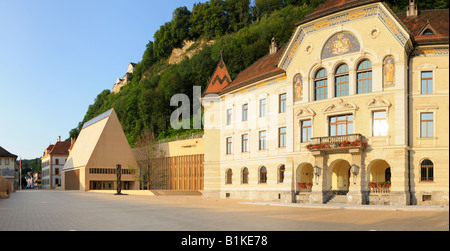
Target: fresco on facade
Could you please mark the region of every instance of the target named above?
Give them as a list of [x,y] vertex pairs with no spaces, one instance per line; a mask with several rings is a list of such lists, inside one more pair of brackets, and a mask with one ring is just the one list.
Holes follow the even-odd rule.
[[13,169],[6,168],[4,169],[0,169],[1,170],[1,174],[0,175],[3,176],[14,176],[15,174],[15,170]]
[[293,82],[294,88],[294,101],[297,101],[302,100],[302,94],[303,82],[303,78],[301,74],[297,74],[294,78]]
[[324,47],[322,51],[322,59],[324,59],[332,57],[346,54],[354,52],[358,52],[360,50],[360,46],[359,42],[356,37],[352,34],[347,32],[341,32],[331,37],[327,42]]
[[392,56],[389,56],[385,58],[383,62],[384,80],[384,85],[387,86],[392,85],[394,84],[395,68],[395,64],[394,60]]
[[[343,24],[348,22],[357,21],[364,18],[375,16],[377,16],[379,20],[385,24],[386,26],[400,43],[401,43],[404,47],[409,38],[409,35],[402,33],[396,23],[391,20],[390,16],[384,9],[379,6],[373,6],[371,7],[358,9],[349,11],[344,13],[331,16],[325,20],[317,21],[305,26],[301,26],[298,32],[294,37],[294,41],[288,51],[287,55],[284,59],[281,64],[281,68],[286,70],[292,61],[293,58],[296,53],[297,49],[302,43],[306,36],[317,31],[327,28]],[[448,56],[448,48],[441,48]],[[421,49],[415,53],[422,53]]]

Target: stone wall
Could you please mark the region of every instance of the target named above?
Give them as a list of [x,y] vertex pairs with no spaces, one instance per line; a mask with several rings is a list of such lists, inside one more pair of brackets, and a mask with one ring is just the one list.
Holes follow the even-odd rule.
[[0,176],[0,198],[9,198],[10,194],[13,190],[13,184],[11,182]]

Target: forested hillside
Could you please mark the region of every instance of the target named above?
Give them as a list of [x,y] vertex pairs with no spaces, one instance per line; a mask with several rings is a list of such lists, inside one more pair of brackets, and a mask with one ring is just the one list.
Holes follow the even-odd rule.
[[[70,137],[77,137],[83,124],[87,121],[111,108],[115,109],[130,145],[134,146],[138,137],[144,130],[149,129],[155,133],[160,139],[183,133],[189,133],[196,130],[183,131],[171,129],[169,122],[170,115],[177,107],[170,107],[170,99],[174,94],[183,93],[192,98],[192,86],[202,86],[202,91],[206,88],[218,62],[222,51],[230,75],[233,79],[237,74],[268,53],[269,45],[272,37],[276,37],[279,45],[287,43],[290,38],[295,27],[295,23],[301,20],[326,0],[251,0],[211,0],[203,3],[198,3],[193,6],[191,11],[185,7],[180,7],[174,10],[172,20],[162,25],[153,35],[153,40],[148,43],[141,60],[135,67],[131,82],[115,94],[109,90],[105,90],[96,97],[94,104],[90,105],[85,116],[78,126],[70,131]],[[204,45],[201,51],[189,59],[187,58],[177,64],[169,65],[167,61],[173,49],[182,46],[184,40],[215,40],[213,45]],[[448,0],[418,0],[419,9],[427,9],[448,8]],[[405,10],[409,0],[392,0],[386,2],[396,12],[400,12]],[[196,42],[192,47],[199,46]]]

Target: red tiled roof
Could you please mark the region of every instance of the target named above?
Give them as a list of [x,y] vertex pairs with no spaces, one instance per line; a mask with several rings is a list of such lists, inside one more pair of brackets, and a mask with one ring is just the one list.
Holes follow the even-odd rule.
[[254,82],[270,77],[280,74],[285,73],[283,69],[278,67],[278,63],[286,48],[288,44],[284,44],[277,52],[273,54],[268,54],[257,61],[252,65],[237,75],[233,82],[221,91],[220,94],[222,94],[233,90]]
[[[405,13],[397,14],[398,18],[403,22],[405,26],[412,33],[410,34],[414,36],[414,40],[419,44],[449,43],[449,9],[439,9],[437,10],[426,10],[420,11],[416,17],[407,17]],[[438,34],[430,35],[421,35],[421,34],[426,26],[431,27]]]
[[48,154],[52,154],[67,155],[69,154],[69,149],[71,145],[71,142],[68,142],[58,141],[48,153]]
[[304,19],[300,21],[297,25],[308,22],[314,19],[315,19],[335,13],[343,10],[353,8],[358,6],[365,5],[371,3],[379,2],[382,0],[328,0],[311,13],[307,15]]
[[225,88],[232,82],[227,70],[226,66],[223,60],[223,58],[221,58],[212,77],[210,82],[207,87],[204,93],[205,94],[218,93]]

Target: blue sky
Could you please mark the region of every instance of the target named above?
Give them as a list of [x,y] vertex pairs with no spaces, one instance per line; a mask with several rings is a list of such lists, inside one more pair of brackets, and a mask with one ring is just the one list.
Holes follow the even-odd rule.
[[89,105],[94,103],[95,98],[101,91],[112,88],[117,78],[123,76],[129,63],[141,61],[146,45],[161,25],[172,19],[172,13],[177,7],[185,6],[192,10],[193,3],[206,2],[198,0],[166,0],[162,1],[144,0],[0,0],[0,146],[24,159],[40,157],[47,146],[54,143],[59,135],[63,140],[69,137],[69,131],[77,126],[87,111]]

